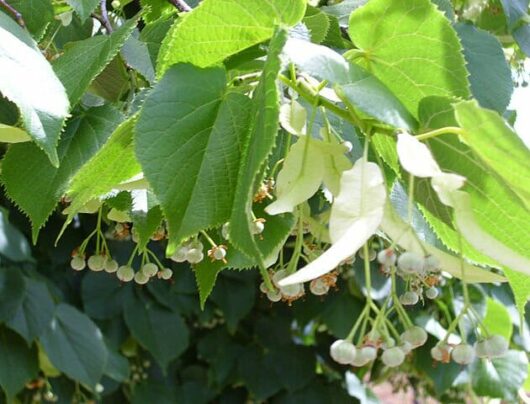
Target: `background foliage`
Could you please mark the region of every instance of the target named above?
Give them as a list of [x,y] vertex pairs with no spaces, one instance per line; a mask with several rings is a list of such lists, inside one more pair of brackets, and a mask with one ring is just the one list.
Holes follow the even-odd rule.
[[[507,123],[514,123],[515,112],[507,110],[514,85],[527,84],[522,62],[530,53],[530,26],[527,1],[370,0],[312,1],[205,0],[191,13],[180,1],[0,0],[0,138],[2,142],[0,234],[0,402],[209,403],[270,402],[274,403],[377,402],[373,387],[389,382],[395,390],[411,390],[417,398],[435,397],[443,403],[482,397],[515,401],[527,389],[530,312],[523,310],[530,295],[529,258],[530,236],[528,150]],[[459,267],[443,267],[454,276],[442,279],[438,297],[406,309],[411,321],[428,331],[428,341],[395,370],[378,361],[363,367],[342,366],[331,359],[328,347],[337,339],[346,338],[368,301],[382,307],[410,284],[384,275],[375,261],[359,258],[342,263],[336,285],[323,297],[309,293],[291,303],[271,303],[260,284],[278,258],[289,272],[305,265],[303,258],[315,258],[333,239],[326,231],[330,197],[319,191],[322,184],[337,197],[342,173],[363,156],[363,142],[368,133],[371,144],[364,154],[382,167],[389,198],[400,217],[408,218],[422,241],[449,254],[460,252],[469,264],[468,280],[483,282],[463,286]],[[420,134],[442,131],[425,141],[442,170],[463,175],[478,226],[520,258],[510,262],[462,236],[452,211],[433,191],[427,178],[417,178],[413,188],[396,148],[396,128]],[[475,359],[471,364],[433,363],[430,351],[469,302],[489,334],[498,334],[510,341],[510,351],[500,359]],[[121,265],[143,266],[146,257],[173,271],[171,280],[153,278],[146,284],[122,282],[110,271],[72,271],[71,259],[86,251],[87,256],[108,253]],[[186,240],[199,234],[203,243],[227,244],[227,262],[206,258],[193,265],[172,259]],[[278,186],[275,204],[255,202],[256,192],[282,176],[290,186]],[[458,336],[472,343],[480,337],[470,317],[461,316]],[[314,252],[300,245],[308,232],[317,240]],[[382,235],[367,235],[375,249],[388,242]],[[299,175],[292,173],[304,166],[307,149],[312,163]],[[222,225],[230,221],[229,240],[223,238]],[[260,218],[265,218],[263,233],[255,230]],[[397,326],[398,318],[389,315],[389,322]],[[414,210],[406,198],[414,196]],[[186,2],[195,9],[199,1]]]

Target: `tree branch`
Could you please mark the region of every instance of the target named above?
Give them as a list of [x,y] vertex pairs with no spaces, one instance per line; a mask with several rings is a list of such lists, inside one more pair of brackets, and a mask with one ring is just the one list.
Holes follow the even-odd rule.
[[21,13],[19,12],[13,7],[9,4],[8,4],[6,0],[0,0],[0,6],[3,8],[13,16],[17,22],[21,27],[26,28],[26,25]]
[[172,4],[181,12],[188,12],[192,11],[192,8],[183,0],[167,0]]
[[101,18],[100,22],[102,22],[108,34],[112,33],[113,31],[112,25],[110,23],[108,15],[106,0],[101,0],[100,3],[101,14]]

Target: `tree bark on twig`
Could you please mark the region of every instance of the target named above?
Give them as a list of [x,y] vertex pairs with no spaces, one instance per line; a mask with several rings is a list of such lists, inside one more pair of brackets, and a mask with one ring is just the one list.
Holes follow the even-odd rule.
[[108,15],[106,0],[101,0],[100,3],[101,14],[101,18],[100,22],[102,22],[108,34],[112,33],[113,31],[112,25],[110,23]]
[[13,7],[5,0],[0,0],[0,6],[3,8],[14,17],[17,22],[21,27],[26,28],[26,25],[21,13],[19,12]]
[[172,4],[181,12],[188,12],[192,11],[192,8],[183,0],[167,0]]

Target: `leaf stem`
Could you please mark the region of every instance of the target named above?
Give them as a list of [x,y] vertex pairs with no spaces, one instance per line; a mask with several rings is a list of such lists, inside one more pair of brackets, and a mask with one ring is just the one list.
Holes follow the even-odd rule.
[[429,139],[444,134],[448,134],[448,133],[452,134],[463,135],[465,132],[462,128],[458,127],[445,127],[438,129],[427,132],[424,133],[416,136],[416,139],[421,141]]
[[336,105],[332,102],[321,96],[317,94],[305,84],[301,83],[296,84],[292,82],[286,76],[280,75],[279,77],[282,82],[297,92],[301,96],[312,104],[318,106],[322,106],[334,113],[336,115],[350,122],[352,121],[351,117],[348,111]]
[[14,17],[17,22],[22,28],[26,28],[26,25],[21,13],[8,3],[7,4],[7,0],[0,0],[0,6],[3,8]]
[[192,8],[183,0],[167,0],[180,12],[188,12],[192,11]]
[[206,232],[201,230],[200,233],[208,242],[212,247],[217,247],[217,245],[214,241]]
[[106,0],[101,0],[100,2],[101,18],[100,22],[102,22],[108,34],[111,34],[113,31],[112,25],[110,23],[107,8]]

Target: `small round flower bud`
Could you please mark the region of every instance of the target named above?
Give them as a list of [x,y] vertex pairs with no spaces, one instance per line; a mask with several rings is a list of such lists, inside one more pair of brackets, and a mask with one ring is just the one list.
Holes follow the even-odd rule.
[[287,298],[295,298],[304,294],[304,289],[303,284],[294,284],[292,285],[291,285],[280,287],[280,291],[283,296]]
[[400,302],[404,305],[414,305],[419,302],[419,297],[417,293],[412,291],[408,291],[399,297]]
[[354,345],[350,342],[345,340],[339,340],[335,341],[330,347],[330,355],[334,361],[340,364],[344,364],[345,365],[351,363],[354,359],[356,355],[356,349]]
[[317,296],[319,296],[327,294],[330,288],[330,287],[323,279],[319,278],[312,280],[309,287],[311,293]]
[[409,343],[415,348],[416,348],[425,344],[428,338],[426,331],[422,328],[417,326],[413,326],[405,331],[401,336],[403,340]]
[[103,270],[105,265],[106,257],[101,255],[92,255],[88,260],[88,267],[90,270],[98,272]]
[[149,280],[149,276],[145,274],[141,269],[140,271],[136,272],[136,273],[134,276],[134,280],[137,284],[142,285],[146,284]]
[[80,271],[86,268],[86,263],[85,259],[80,256],[74,256],[71,261],[70,264],[71,268],[77,271]]
[[147,263],[142,266],[141,271],[148,277],[152,277],[156,275],[158,271],[158,267],[156,264],[152,263]]
[[251,225],[251,232],[253,235],[257,235],[262,233],[264,230],[265,225],[263,219],[257,219],[253,221]]
[[167,268],[163,268],[159,273],[158,271],[158,276],[160,279],[167,280],[171,279],[173,275],[173,271],[171,269]]
[[475,351],[473,347],[467,344],[460,344],[454,347],[451,354],[453,361],[459,364],[464,365],[470,364],[475,358]]
[[267,298],[272,302],[277,302],[281,300],[282,296],[281,292],[279,290],[275,290],[273,291],[267,290],[266,293]]
[[186,261],[187,259],[187,254],[190,248],[186,245],[182,245],[184,246],[179,246],[170,258],[172,260],[175,262],[181,263]]
[[432,273],[439,272],[440,264],[440,263],[439,259],[432,255],[429,255],[424,258],[424,271]]
[[425,291],[425,296],[429,299],[435,299],[438,297],[439,293],[438,289],[435,287],[431,287]]
[[204,257],[202,250],[196,248],[192,248],[187,252],[186,257],[187,261],[192,264],[196,264],[202,261]]
[[119,267],[117,271],[117,276],[120,281],[125,282],[129,282],[133,280],[135,275],[133,268],[129,266],[125,265],[120,267]]
[[389,367],[396,367],[402,364],[405,358],[405,354],[402,349],[398,347],[394,347],[388,349],[384,351],[381,357],[384,364]]
[[343,141],[341,144],[346,150],[347,153],[351,152],[353,150],[353,146],[351,142],[349,141]]
[[424,258],[417,254],[413,252],[406,252],[401,254],[397,261],[398,267],[404,274],[419,274],[423,273],[424,269]]
[[106,262],[105,260],[104,270],[108,273],[113,273],[117,271],[119,266],[118,262],[107,257]]
[[445,343],[441,342],[440,341],[437,345],[432,348],[430,352],[433,359],[439,362],[446,363],[448,363],[450,358],[451,351],[451,347]]
[[397,256],[394,250],[390,248],[387,249],[383,250],[382,250],[378,253],[377,258],[378,262],[384,266],[389,267],[394,266],[397,260]]

